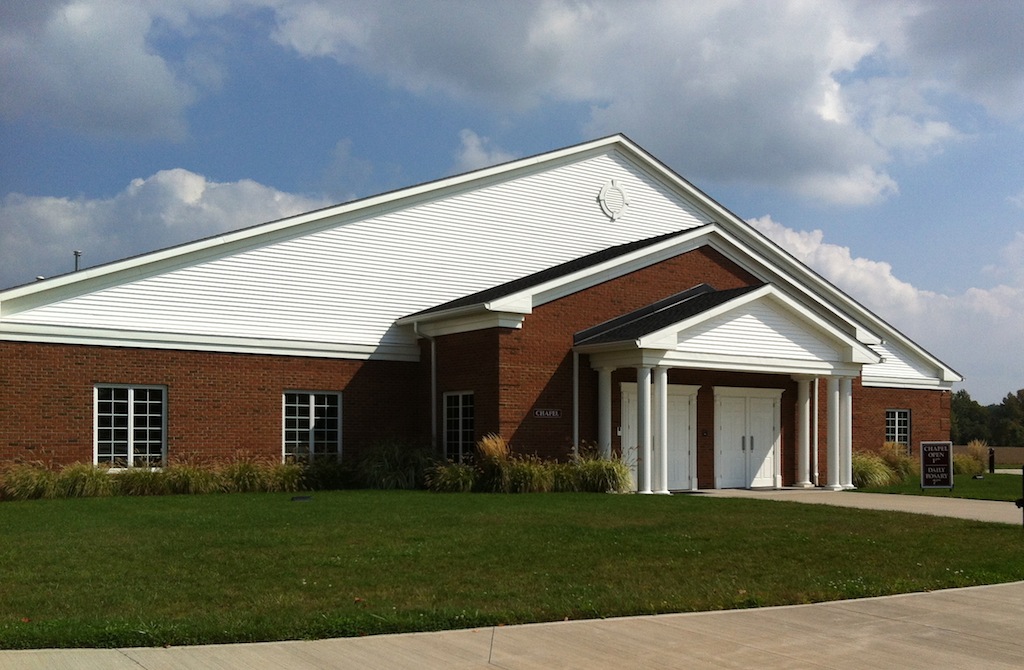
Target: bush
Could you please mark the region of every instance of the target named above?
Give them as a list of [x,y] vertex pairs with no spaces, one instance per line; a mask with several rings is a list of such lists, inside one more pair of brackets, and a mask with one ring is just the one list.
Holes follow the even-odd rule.
[[511,457],[511,448],[503,438],[494,434],[488,434],[477,443],[477,472],[475,489],[484,492],[508,492],[510,485],[509,481]]
[[216,469],[209,465],[201,465],[191,462],[181,462],[169,466],[162,471],[168,492],[174,494],[207,494],[217,492],[222,489],[221,478]]
[[573,460],[571,464],[575,470],[577,481],[575,490],[583,492],[605,493],[610,492],[618,493],[628,491],[632,486],[632,480],[629,468],[623,461],[615,459],[611,460],[593,457],[580,457]]
[[270,490],[280,492],[292,492],[304,490],[304,471],[301,465],[293,463],[274,463],[269,472],[269,486]]
[[884,462],[894,474],[897,479],[894,483],[906,482],[918,474],[918,464],[907,453],[907,447],[901,443],[889,442],[883,445],[879,455]]
[[301,488],[308,490],[338,490],[348,488],[352,485],[355,479],[355,475],[348,466],[343,464],[335,459],[316,459],[309,463],[299,466],[301,470]]
[[86,463],[75,463],[62,468],[57,474],[53,496],[63,498],[100,497],[116,494],[117,483],[111,476],[108,468],[104,466],[96,466]]
[[549,492],[553,489],[554,473],[553,463],[546,463],[534,456],[525,456],[520,458],[510,459],[505,466],[507,487],[505,492],[512,493],[538,493]]
[[424,487],[425,472],[430,462],[429,453],[424,449],[410,446],[400,441],[385,441],[374,445],[359,462],[356,473],[360,483],[369,488],[380,489],[415,489]]
[[965,454],[953,454],[953,470],[954,474],[974,476],[984,473],[984,467],[981,462],[975,459],[972,455],[964,453]]
[[476,477],[476,470],[472,465],[461,463],[445,462],[428,468],[426,475],[426,486],[430,491],[442,493],[467,493],[473,490]]
[[169,479],[166,472],[144,468],[131,468],[119,472],[113,475],[113,480],[116,485],[116,492],[120,495],[136,496],[161,495],[170,493]]
[[853,485],[858,488],[876,488],[894,485],[903,481],[902,477],[891,469],[881,455],[870,452],[854,452],[852,456],[852,463]]
[[0,499],[13,500],[25,500],[55,497],[57,473],[39,463],[19,463],[7,467],[0,477]]

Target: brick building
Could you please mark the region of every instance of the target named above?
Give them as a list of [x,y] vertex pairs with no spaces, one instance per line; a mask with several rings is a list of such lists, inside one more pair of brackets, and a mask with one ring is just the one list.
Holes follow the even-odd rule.
[[301,459],[314,455],[352,459],[379,439],[434,445],[438,453],[459,459],[484,433],[500,433],[519,451],[564,458],[582,443],[635,464],[638,491],[793,485],[851,486],[850,457],[853,448],[948,439],[950,387],[960,375],[790,256],[623,136],[613,137],[277,221],[0,292],[0,465],[19,460],[104,463],[120,467],[152,467],[187,456],[226,458],[240,452]]

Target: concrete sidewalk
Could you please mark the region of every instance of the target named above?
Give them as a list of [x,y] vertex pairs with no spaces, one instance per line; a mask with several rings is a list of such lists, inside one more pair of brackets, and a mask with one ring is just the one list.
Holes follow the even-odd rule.
[[1022,525],[1024,514],[1013,502],[991,501],[929,496],[863,493],[848,491],[833,492],[820,489],[794,489],[768,490],[756,489],[752,490],[736,489],[703,490],[688,495],[703,495],[719,497],[747,497],[762,500],[777,500],[810,504],[821,504],[866,509],[896,511],[1010,524]]
[[[625,667],[798,669],[891,668],[933,670],[937,668],[1023,668],[1024,655],[1024,581],[1016,583],[798,606],[554,623],[359,638],[162,648],[0,651],[0,670],[229,670],[287,668],[302,670],[337,668],[462,669],[621,668]],[[925,497],[789,489],[774,491],[704,491],[688,495],[730,496],[910,512],[1016,524],[1021,524],[1021,512],[1011,503]]]
[[543,624],[346,639],[186,647],[103,650],[0,651],[0,668],[24,670],[201,670],[366,668],[427,670],[500,668],[511,670],[562,668],[623,668],[627,667],[800,669],[891,668],[932,670],[953,668],[1020,669],[1024,664],[1024,582],[812,605]]

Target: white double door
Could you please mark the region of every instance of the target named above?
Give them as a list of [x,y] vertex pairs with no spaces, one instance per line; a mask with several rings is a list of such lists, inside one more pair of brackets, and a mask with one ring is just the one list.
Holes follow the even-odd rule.
[[[667,389],[668,422],[667,441],[667,489],[672,491],[696,489],[696,403],[698,386],[668,384]],[[633,477],[634,489],[638,480],[638,467],[645,467],[640,461],[637,432],[638,413],[636,383],[621,383],[621,443],[623,460],[629,465]],[[661,460],[655,456],[660,450],[656,428],[652,441],[652,486],[657,490],[660,477]],[[653,416],[651,426],[658,426],[658,416]],[[652,399],[650,407],[654,408],[658,405]]]
[[780,438],[780,404],[782,389],[715,387],[715,466],[716,488],[781,487]]

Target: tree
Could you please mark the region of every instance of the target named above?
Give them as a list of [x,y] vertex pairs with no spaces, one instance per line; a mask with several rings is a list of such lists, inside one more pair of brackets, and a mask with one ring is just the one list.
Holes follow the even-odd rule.
[[990,423],[994,443],[1004,446],[1024,446],[1024,388],[1013,394],[1008,394],[1000,405],[992,407],[993,411]]
[[984,406],[972,399],[966,390],[958,390],[951,397],[951,440],[957,444],[966,444],[972,440],[990,441],[992,437],[990,408]]

